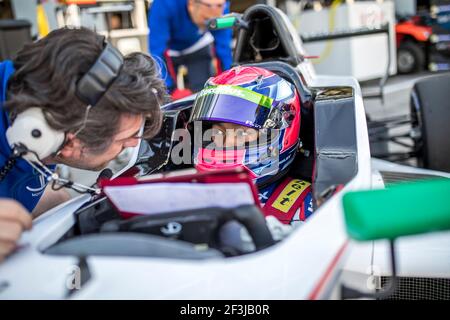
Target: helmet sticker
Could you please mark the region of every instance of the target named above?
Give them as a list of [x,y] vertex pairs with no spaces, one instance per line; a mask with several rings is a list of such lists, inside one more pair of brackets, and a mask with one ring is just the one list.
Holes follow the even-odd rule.
[[229,95],[241,98],[267,108],[272,107],[273,99],[248,89],[237,86],[227,85],[219,85],[217,86],[211,86],[204,89],[196,96],[199,98],[208,95],[215,94],[217,95],[222,94]]

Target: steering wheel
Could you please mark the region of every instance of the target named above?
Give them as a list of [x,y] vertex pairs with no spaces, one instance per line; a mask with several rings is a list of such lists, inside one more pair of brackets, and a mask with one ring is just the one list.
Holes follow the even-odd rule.
[[236,221],[245,227],[253,241],[256,250],[260,250],[272,245],[275,243],[269,230],[262,212],[254,205],[245,205],[234,208],[223,208],[215,207],[184,211],[136,217],[126,220],[116,220],[110,221],[102,225],[99,232],[135,232],[156,235],[192,243],[194,244],[207,243],[209,247],[221,250],[222,245],[219,234],[221,228],[227,223],[231,221]]

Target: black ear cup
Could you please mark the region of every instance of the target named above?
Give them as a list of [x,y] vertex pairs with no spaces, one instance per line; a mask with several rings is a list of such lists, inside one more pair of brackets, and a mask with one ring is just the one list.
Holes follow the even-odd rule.
[[85,75],[78,81],[76,93],[80,100],[81,100],[88,105],[95,106],[100,99],[118,75],[123,65],[123,56],[119,51],[110,44],[106,44],[104,49],[96,61]]

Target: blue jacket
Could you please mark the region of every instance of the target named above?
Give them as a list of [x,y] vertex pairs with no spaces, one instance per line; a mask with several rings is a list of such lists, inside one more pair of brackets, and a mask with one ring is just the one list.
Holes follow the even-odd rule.
[[[190,47],[200,39],[203,35],[199,29],[192,21],[188,12],[187,5],[187,0],[154,0],[148,14],[149,18],[148,20],[150,31],[149,38],[150,52],[158,62],[161,68],[162,76],[165,80],[168,87],[172,86],[173,82],[166,69],[164,61],[164,52],[168,49],[180,51]],[[216,54],[221,63],[222,70],[225,70],[231,67],[232,60],[231,49],[232,31],[228,29],[211,32],[215,41],[214,40]],[[223,12],[229,13],[228,1]]]
[[[10,198],[15,199],[31,212],[38,202],[43,193],[46,186],[46,182],[44,178],[37,173],[25,160],[19,159],[14,167],[0,183],[0,198]],[[0,169],[2,169],[12,152],[6,139],[6,131],[10,124],[8,115],[3,108],[3,104],[6,99],[7,87],[8,78],[14,73],[14,67],[11,61],[0,62]]]

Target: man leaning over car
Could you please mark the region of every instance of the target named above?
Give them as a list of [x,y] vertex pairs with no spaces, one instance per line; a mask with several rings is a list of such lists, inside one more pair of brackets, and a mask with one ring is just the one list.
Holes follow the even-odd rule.
[[[151,57],[142,53],[133,53],[124,57],[123,64],[117,76],[93,108],[86,111],[89,107],[76,96],[77,81],[90,69],[105,47],[104,38],[94,32],[84,28],[78,29],[63,28],[54,31],[44,38],[36,42],[28,44],[19,52],[14,60],[0,62],[0,169],[4,169],[12,151],[6,138],[6,131],[14,121],[17,115],[33,107],[41,108],[50,127],[65,133],[65,140],[57,153],[42,160],[47,166],[60,163],[81,169],[98,170],[103,168],[125,148],[137,146],[142,137],[151,137],[159,131],[161,120],[160,102],[165,99],[166,87],[160,78],[158,66]],[[13,252],[22,232],[31,228],[33,218],[68,199],[68,194],[52,190],[24,159],[19,159],[14,167],[0,179],[0,261]],[[138,136],[145,121],[145,129],[142,136]]]

